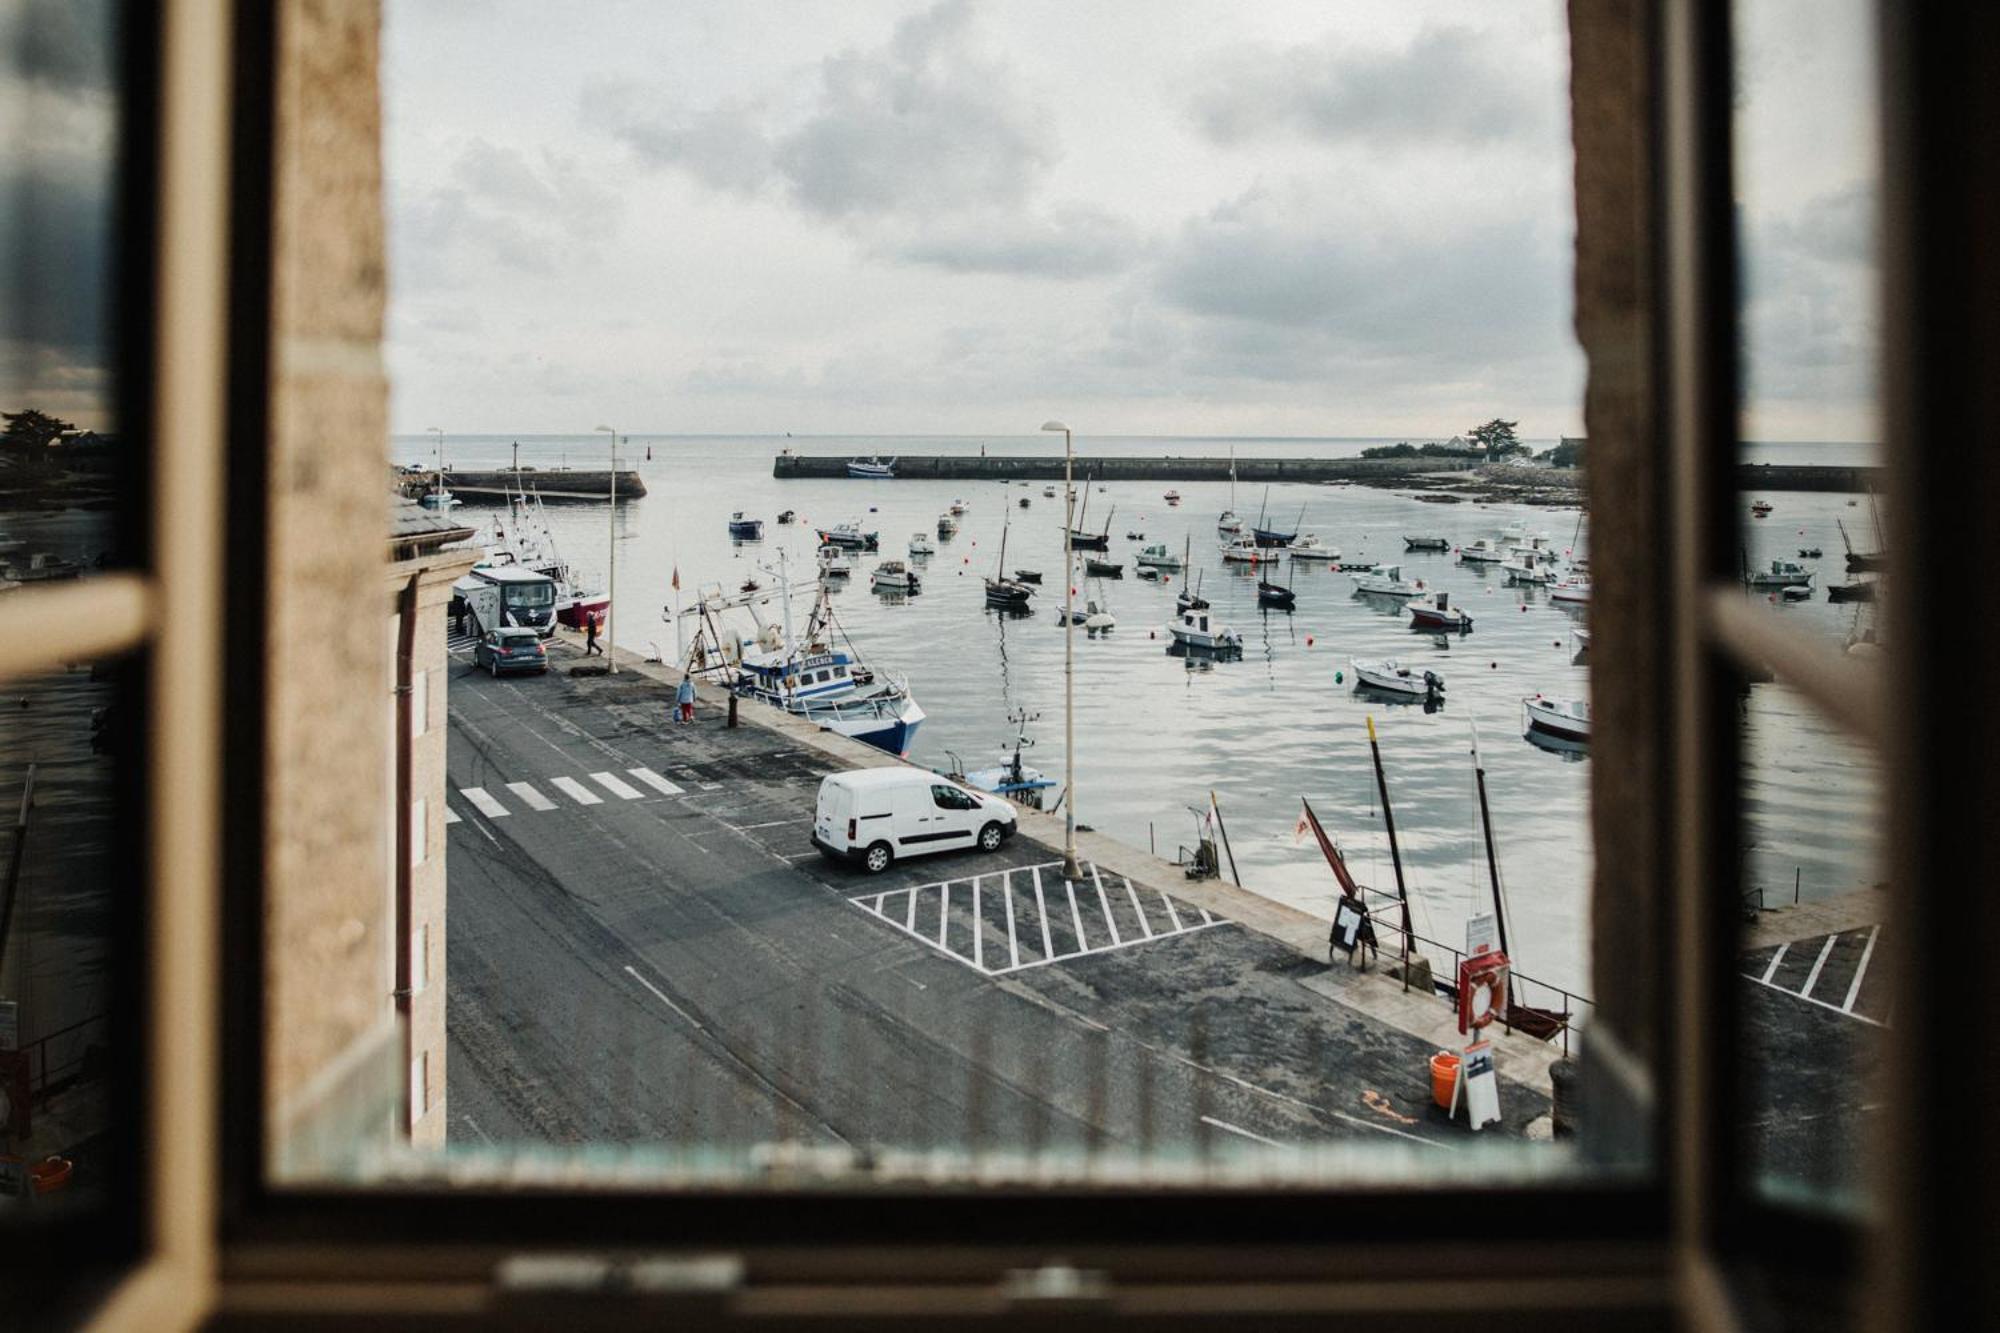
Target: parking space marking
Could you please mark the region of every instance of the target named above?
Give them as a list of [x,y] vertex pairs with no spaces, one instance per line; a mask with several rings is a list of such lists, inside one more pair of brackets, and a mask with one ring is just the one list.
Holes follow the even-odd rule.
[[563,775],[550,779],[552,784],[582,805],[594,805],[602,803],[603,799],[574,779]]
[[505,817],[511,812],[482,788],[460,788],[460,794],[482,813],[491,818]]
[[[849,896],[847,902],[895,930],[981,974],[1000,977],[1058,963],[1137,947],[1233,923],[1203,910],[1201,923],[1179,913],[1169,897],[1156,889],[1173,929],[1157,929],[1142,910],[1139,914],[1145,935],[1119,933],[1110,908],[1110,896],[1122,885],[1136,910],[1141,904],[1135,884],[1115,872],[1108,888],[1094,864],[1089,869],[1111,938],[1093,944],[1084,930],[1072,883],[1064,880],[1071,920],[1076,926],[1076,947],[1064,953],[1050,931],[1051,896],[1041,872],[1061,863],[1047,863]],[[984,920],[983,911],[991,910],[990,895],[997,892],[1003,897],[997,916],[1005,921],[1006,948],[1003,956],[997,944],[989,965],[984,935],[1001,927]],[[1063,899],[1054,899],[1054,911],[1061,912]],[[962,932],[970,928],[970,944],[965,943]],[[1036,940],[1041,943],[1040,956],[1034,956]],[[954,919],[961,923],[959,931],[951,929]],[[935,927],[930,914],[936,902]],[[1022,951],[1026,934],[1027,956]]]
[[1880,926],[1873,926],[1869,930],[1862,954],[1842,1005],[1842,1012],[1852,1013],[1871,959]]
[[591,779],[619,798],[626,800],[643,799],[643,793],[624,781],[616,775],[608,772],[594,772],[589,775]]
[[446,805],[444,812],[444,823],[448,825],[461,822],[460,817]]
[[628,770],[629,775],[664,795],[680,795],[684,793],[684,789],[651,769],[642,767]]
[[507,788],[534,810],[541,811],[555,809],[556,805],[531,784],[524,782],[511,782],[506,784]]

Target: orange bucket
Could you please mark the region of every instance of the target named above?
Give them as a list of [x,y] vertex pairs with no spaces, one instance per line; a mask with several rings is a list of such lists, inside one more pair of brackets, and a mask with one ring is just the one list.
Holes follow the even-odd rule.
[[34,1193],[38,1195],[55,1192],[63,1189],[69,1184],[74,1164],[69,1160],[54,1155],[33,1166],[29,1172]]
[[1440,1109],[1450,1111],[1462,1057],[1448,1052],[1439,1052],[1431,1057],[1430,1064],[1433,1098]]

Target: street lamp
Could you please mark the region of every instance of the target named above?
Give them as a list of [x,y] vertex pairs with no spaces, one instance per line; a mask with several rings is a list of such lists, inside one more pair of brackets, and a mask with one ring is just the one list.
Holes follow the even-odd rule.
[[443,474],[443,445],[444,433],[441,428],[433,426],[426,428],[426,432],[435,434],[437,450],[437,466],[435,488],[435,492],[441,495],[444,489]]
[[615,587],[616,540],[616,510],[617,432],[609,426],[601,425],[594,430],[609,433],[611,438],[611,460],[609,488],[607,598],[605,621],[605,651],[608,672],[615,673],[615,641],[612,634],[617,598]]
[[1060,431],[1065,436],[1064,615],[1065,644],[1065,836],[1063,876],[1068,881],[1080,880],[1081,872],[1076,849],[1076,805],[1074,763],[1074,695],[1073,538],[1075,515],[1075,498],[1073,482],[1073,443],[1070,427],[1052,419],[1040,427],[1044,432]]

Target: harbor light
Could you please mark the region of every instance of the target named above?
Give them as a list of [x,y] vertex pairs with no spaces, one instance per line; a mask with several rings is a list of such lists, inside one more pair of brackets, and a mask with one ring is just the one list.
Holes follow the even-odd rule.
[[1073,443],[1071,429],[1061,421],[1049,420],[1040,428],[1046,432],[1060,431],[1065,437],[1064,622],[1065,642],[1065,833],[1063,876],[1069,882],[1082,878],[1076,847],[1076,801],[1074,767],[1074,685],[1073,546],[1075,498],[1073,482]]

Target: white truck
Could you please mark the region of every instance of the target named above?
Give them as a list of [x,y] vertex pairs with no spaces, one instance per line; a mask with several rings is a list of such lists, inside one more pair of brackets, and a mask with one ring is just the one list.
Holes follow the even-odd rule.
[[522,566],[506,565],[497,566],[477,565],[454,584],[449,613],[460,632],[481,636],[492,630],[505,627],[533,628],[544,639],[552,634],[556,624],[554,609],[556,590],[553,578]]
[[870,873],[881,873],[898,858],[973,847],[992,853],[1017,829],[1015,809],[1001,796],[979,793],[935,773],[912,767],[893,765],[831,774],[819,788],[812,842],[826,857],[858,863]]

